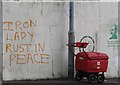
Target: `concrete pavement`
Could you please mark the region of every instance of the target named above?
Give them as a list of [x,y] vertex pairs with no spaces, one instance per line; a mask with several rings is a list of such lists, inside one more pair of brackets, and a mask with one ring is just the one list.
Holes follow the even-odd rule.
[[[72,80],[62,79],[58,79],[54,80],[27,80],[13,81],[4,81],[3,80],[2,85],[27,85],[25,84],[30,85],[39,85],[43,84],[44,85],[48,84],[57,85],[55,84],[63,85],[67,85],[65,84],[70,85],[90,85],[86,79],[84,79],[81,81],[77,81],[73,80],[72,82]],[[101,85],[120,85],[120,79],[106,79],[104,83]],[[95,84],[93,85],[100,85],[97,83]]]

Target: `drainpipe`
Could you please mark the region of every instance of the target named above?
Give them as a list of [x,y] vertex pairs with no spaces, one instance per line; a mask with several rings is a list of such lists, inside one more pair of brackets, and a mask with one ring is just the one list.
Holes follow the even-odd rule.
[[69,80],[73,80],[74,78],[74,56],[73,51],[74,53],[74,47],[70,45],[70,44],[75,42],[74,29],[74,0],[70,0],[69,11],[69,26],[68,39],[69,46],[68,49],[68,76]]

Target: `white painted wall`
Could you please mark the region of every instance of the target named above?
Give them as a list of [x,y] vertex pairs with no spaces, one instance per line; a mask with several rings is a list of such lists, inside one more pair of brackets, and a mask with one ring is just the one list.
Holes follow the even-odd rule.
[[[118,3],[118,27],[120,27],[120,14],[119,16],[120,10],[120,3]],[[120,51],[119,53],[120,47],[120,38],[119,36],[118,39],[119,40],[118,43],[118,62],[120,61]],[[119,78],[120,76],[120,63],[118,63],[118,68],[119,69],[118,72]],[[118,35],[120,36],[120,29],[118,29]]]
[[[44,3],[39,2],[37,3],[27,2],[15,3],[9,2],[4,2],[3,5],[3,15],[4,19],[3,20],[4,22],[8,22],[8,21],[13,23],[14,24],[10,25],[11,29],[13,29],[13,31],[9,30],[4,30],[4,54],[3,59],[4,57],[3,64],[3,80],[11,80],[30,79],[40,79],[55,78],[66,77],[67,75],[67,49],[66,42],[67,44],[68,19],[68,3],[59,3],[61,2],[55,3],[46,2]],[[6,52],[6,46],[9,42],[11,45],[23,44],[30,44],[32,45],[27,53],[26,48],[25,46],[20,49],[19,51],[15,52],[8,50],[8,52]],[[25,38],[22,40],[6,40],[7,38],[6,36],[8,32],[9,38],[14,38],[14,36],[15,32],[22,33],[20,32],[25,32],[27,33]],[[27,21],[29,23],[31,22],[28,20],[32,20],[33,23],[34,21],[33,27],[33,28],[28,27],[27,29],[24,29],[24,27],[22,27],[23,24],[21,24],[21,27],[24,30],[21,30],[18,26],[18,29],[16,29],[16,24],[15,26],[16,21],[20,21],[18,24],[21,22],[22,23],[23,23]],[[28,58],[27,58],[28,53],[33,54],[31,55],[39,54],[39,57],[34,57],[32,55],[33,64],[31,60],[28,63]],[[40,64],[35,62],[37,61],[38,63],[41,59],[40,58],[40,54],[48,54],[43,56],[45,58],[49,58],[47,59],[43,59],[42,62],[46,62],[49,64],[40,63]],[[25,54],[26,56],[27,57],[22,56],[20,56],[17,58],[13,56],[10,58],[10,55],[12,54]],[[38,48],[37,52],[35,52],[35,44],[37,44],[39,43],[42,47],[39,52],[39,46],[37,46]],[[32,40],[31,41],[31,37],[27,32],[34,33]],[[3,26],[3,30],[4,29],[8,28],[8,24],[4,24]],[[11,59],[14,58],[12,61],[11,66],[10,64],[10,60]],[[20,52],[24,47],[24,52]],[[12,46],[9,48],[12,50],[13,50]],[[27,26],[27,24],[25,24],[26,28]],[[44,51],[42,51],[43,47],[44,49]],[[17,60],[18,58],[18,64],[17,62],[16,58]],[[20,63],[24,63],[25,64],[20,64]],[[36,25],[35,27],[34,25],[35,23]]]
[[[105,51],[109,56],[109,64],[108,71],[106,75],[109,77],[118,77],[118,69],[119,71],[118,66],[118,47],[116,45],[119,45],[117,44],[114,46],[116,47],[109,47],[107,42],[112,40],[109,39],[111,35],[110,34],[110,30],[112,27],[112,25],[116,24],[118,27],[118,3],[108,3],[104,4],[106,3],[101,3],[101,15],[102,15],[100,19],[101,19],[100,31],[100,38],[99,36],[100,40],[97,42],[101,42],[102,43],[98,46],[102,47],[98,49],[100,50],[98,51],[102,51],[102,49],[104,53]],[[118,39],[116,40],[117,39],[113,40],[112,41],[116,42],[114,41],[118,41]],[[103,42],[104,41],[106,42]]]
[[3,46],[2,48],[3,44],[3,37],[2,24],[2,2],[0,0],[0,46],[1,44],[0,49],[0,80],[2,80],[2,69],[3,65],[2,67],[3,60],[2,62],[3,58]]
[[[3,22],[11,22],[13,23],[9,25],[12,30],[6,30],[4,29],[8,28],[8,24],[4,23],[3,26],[3,44],[4,42],[3,49],[3,80],[15,80],[32,79],[30,80],[41,79],[54,78],[67,77],[68,65],[68,59],[67,46],[66,46],[68,38],[69,20],[69,3],[67,2],[14,2],[3,2]],[[107,41],[109,41],[110,33],[111,26],[115,24],[118,25],[118,4],[116,3],[111,2],[107,3],[89,2],[78,2],[80,3],[75,2],[75,21],[74,25],[75,29],[75,33],[76,41],[80,41],[80,40],[83,36],[88,35],[92,36],[95,41],[96,45],[96,51],[107,53],[109,57],[109,63],[108,72],[106,73],[106,77],[118,77],[118,48],[116,47],[108,47],[108,45]],[[10,43],[11,45],[26,44],[31,44],[27,51],[25,45],[24,47],[20,47],[20,50],[16,52],[10,52],[10,50],[13,50],[12,46],[8,47],[7,52],[6,51],[6,45]],[[14,37],[15,32],[22,33],[25,35],[23,32],[27,33],[25,38],[22,40],[7,40],[7,33],[9,37],[9,39]],[[41,57],[47,58],[48,59],[43,59],[43,62],[48,62],[47,64],[45,63],[37,63],[41,59],[40,55],[39,57],[29,56],[29,62],[27,55],[30,53],[31,55],[40,54],[48,54]],[[26,26],[28,25],[23,22],[27,22],[30,23],[30,19],[33,23],[27,28],[25,30],[22,25]],[[40,44],[42,49],[35,51],[35,44]],[[16,22],[19,21],[17,24],[22,24],[19,26],[23,28],[23,30],[19,29],[21,28],[16,29]],[[27,56],[22,56],[19,55],[17,59],[17,57],[12,55],[10,58],[11,53],[12,54],[23,54]],[[32,36],[28,33],[34,33],[32,38]],[[10,64],[10,60],[11,58],[11,62]],[[31,25],[32,28],[30,28]],[[77,53],[77,48],[76,51]],[[21,51],[23,52],[18,52]],[[33,59],[33,64],[32,62]],[[115,69],[117,70],[112,70]]]
[[89,35],[92,36],[95,41],[96,45],[96,51],[101,52],[108,54],[109,58],[109,62],[108,71],[106,74],[107,77],[118,77],[118,47],[116,47],[117,44],[115,46],[115,47],[109,47],[108,45],[108,41],[114,41],[112,42],[118,41],[117,39],[113,40],[109,40],[110,36],[111,36],[110,34],[110,30],[112,27],[112,25],[116,24],[118,27],[118,3],[116,2],[117,3],[109,2],[99,2],[101,3],[93,2],[83,2],[81,3],[76,3],[75,6],[75,31],[76,41],[80,41],[81,38],[86,35],[89,36]]

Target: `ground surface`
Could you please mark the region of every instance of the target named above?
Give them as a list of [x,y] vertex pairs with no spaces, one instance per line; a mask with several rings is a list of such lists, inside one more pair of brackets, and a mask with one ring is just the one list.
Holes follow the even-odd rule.
[[[65,79],[63,80],[59,79],[61,80],[36,80],[32,81],[28,80],[27,81],[23,80],[19,81],[5,81],[1,82],[2,84],[3,85],[43,85],[41,84],[46,85],[51,85],[49,84],[54,85],[58,85],[56,84],[63,85],[90,85],[86,79],[85,79],[81,81],[69,80]],[[96,85],[120,85],[120,79],[106,79],[104,83],[102,84],[93,84]],[[92,83],[91,85],[93,85]]]

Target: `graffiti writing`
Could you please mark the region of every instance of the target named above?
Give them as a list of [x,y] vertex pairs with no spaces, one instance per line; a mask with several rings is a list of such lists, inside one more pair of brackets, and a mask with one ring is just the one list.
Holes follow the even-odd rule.
[[107,40],[108,46],[109,47],[118,47],[118,26],[115,24],[111,26],[110,31],[110,36],[108,42]]
[[34,40],[35,34],[35,32],[33,31],[36,27],[37,25],[37,21],[35,20],[36,21],[30,20],[24,22],[20,21],[13,22],[9,21],[3,22],[4,26],[4,36],[5,48],[5,52],[8,56],[9,54],[10,65],[14,64],[12,63],[21,64],[31,63],[30,62],[33,64],[48,64],[49,62],[49,54],[45,53],[45,43],[30,43]]

